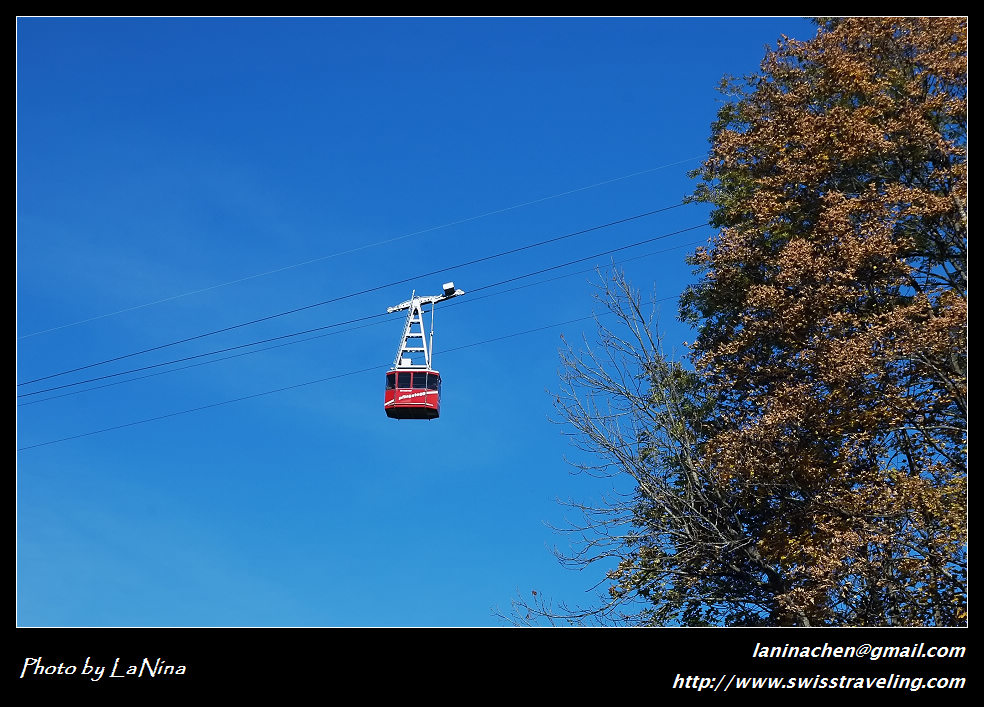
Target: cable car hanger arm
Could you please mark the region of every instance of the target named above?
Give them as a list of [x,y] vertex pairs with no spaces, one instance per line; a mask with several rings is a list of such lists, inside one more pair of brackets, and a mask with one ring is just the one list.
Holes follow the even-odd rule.
[[420,305],[431,303],[432,304],[465,294],[463,290],[459,289],[455,289],[453,281],[443,285],[444,292],[440,295],[424,296],[419,297],[414,295],[411,299],[394,306],[386,308],[388,313],[410,309],[416,301]]

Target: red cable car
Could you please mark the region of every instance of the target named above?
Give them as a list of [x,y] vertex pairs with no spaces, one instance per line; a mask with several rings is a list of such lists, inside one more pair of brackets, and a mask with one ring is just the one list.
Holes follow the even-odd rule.
[[[440,416],[441,374],[431,367],[433,340],[434,307],[436,303],[465,293],[461,289],[456,290],[453,283],[445,283],[443,295],[419,297],[412,293],[411,299],[387,310],[389,312],[409,310],[396,359],[391,369],[387,372],[384,402],[384,408],[388,417],[398,419],[434,419]],[[431,303],[432,322],[429,345],[424,333],[422,305]]]
[[441,381],[439,372],[431,370],[416,370],[394,369],[386,373],[385,409],[388,417],[400,419],[436,419],[440,413],[440,395]]

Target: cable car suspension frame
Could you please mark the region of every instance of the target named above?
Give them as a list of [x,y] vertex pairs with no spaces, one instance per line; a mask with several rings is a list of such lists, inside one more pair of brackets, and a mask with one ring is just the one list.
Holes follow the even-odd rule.
[[[398,350],[392,368],[387,372],[384,407],[388,417],[399,419],[434,419],[440,416],[440,374],[433,367],[434,310],[437,303],[464,294],[463,290],[455,288],[454,282],[443,284],[443,291],[441,295],[419,296],[412,290],[411,299],[386,309],[388,313],[408,310]],[[427,304],[431,305],[431,325],[429,342],[425,331],[423,307]],[[420,353],[424,362],[418,362]]]

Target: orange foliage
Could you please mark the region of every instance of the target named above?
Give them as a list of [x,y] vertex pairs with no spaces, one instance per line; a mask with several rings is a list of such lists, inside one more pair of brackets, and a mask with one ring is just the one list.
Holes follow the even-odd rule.
[[703,442],[704,456],[719,480],[734,487],[739,505],[770,510],[755,541],[761,555],[782,578],[774,597],[774,621],[809,625],[956,625],[966,622],[966,347],[967,309],[966,18],[857,18],[829,21],[812,41],[783,40],[730,103],[715,128],[712,153],[699,173],[708,186],[696,196],[715,205],[716,239],[692,257],[704,279],[685,294],[683,312],[700,327],[692,352],[695,368],[714,391],[719,428]]

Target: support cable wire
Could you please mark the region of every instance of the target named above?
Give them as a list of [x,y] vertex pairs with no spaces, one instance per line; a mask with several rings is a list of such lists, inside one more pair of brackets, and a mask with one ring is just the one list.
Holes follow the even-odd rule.
[[[305,343],[319,339],[387,323],[382,321],[375,322],[360,325],[299,340],[286,342],[263,348],[244,352],[224,357],[114,382],[39,399],[17,403],[17,408],[136,381],[198,367],[301,343]],[[476,301],[509,293],[585,273],[594,272],[593,268],[573,272],[550,278],[475,297],[459,299],[444,306],[448,307],[466,305]],[[679,249],[700,245],[700,240],[610,263],[614,266]],[[288,338],[359,321],[388,316],[388,312],[361,318],[282,336],[276,339]],[[232,348],[242,348],[268,342],[275,339],[263,340]],[[227,349],[199,355],[198,357],[217,354],[231,349]],[[505,281],[477,288],[481,290],[501,284]],[[144,369],[134,369],[124,373],[134,373]],[[166,363],[176,363],[189,359],[180,359]],[[84,382],[92,382],[99,379],[92,379]]]
[[531,249],[594,231],[646,217],[686,205],[686,201],[674,205],[639,214],[581,230],[472,260],[396,281],[274,314],[142,350],[26,381],[17,385],[22,386],[98,366],[210,336],[322,306],[433,275]]
[[386,312],[366,316],[306,330],[255,341],[212,351],[145,366],[74,382],[26,393],[18,394],[16,398],[23,398],[94,382],[183,362],[271,342],[333,328],[372,319],[388,316]]
[[383,240],[355,247],[268,271],[244,277],[119,310],[95,316],[82,320],[19,336],[18,340],[40,335],[166,302],[263,277],[347,254],[391,243],[415,236],[443,229],[558,198],[682,164],[704,158],[701,156],[695,156],[686,159],[639,171],[593,184],[568,190],[563,192],[468,217]]

